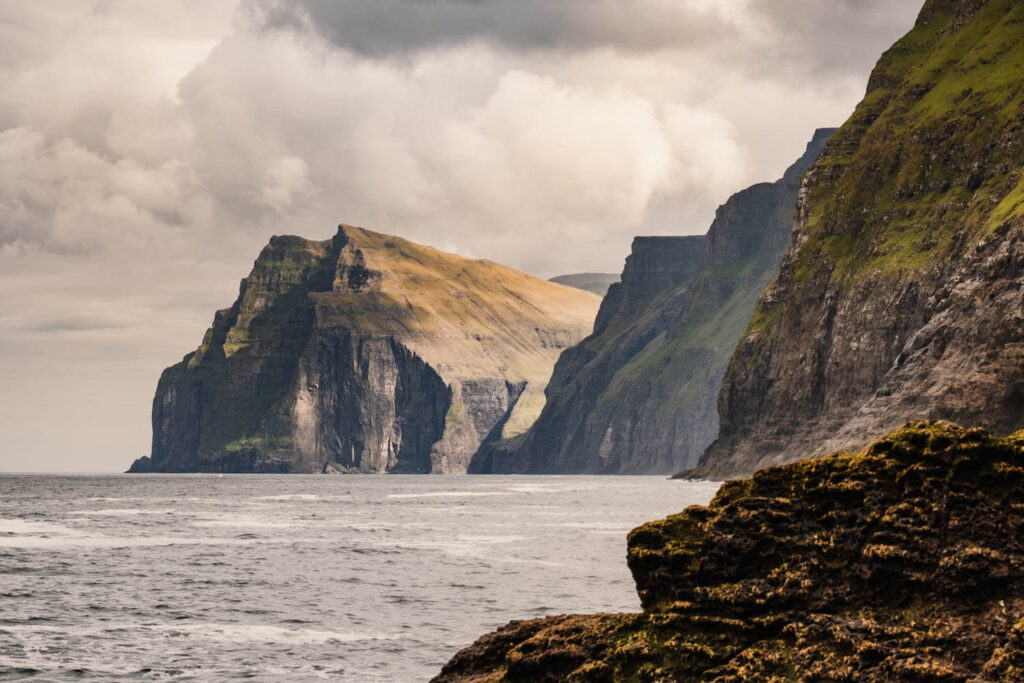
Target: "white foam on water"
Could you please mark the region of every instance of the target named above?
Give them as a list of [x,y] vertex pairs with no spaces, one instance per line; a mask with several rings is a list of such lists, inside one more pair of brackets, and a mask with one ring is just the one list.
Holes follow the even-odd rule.
[[309,629],[292,629],[266,624],[195,623],[178,626],[155,629],[172,634],[176,632],[221,642],[240,643],[276,643],[299,644],[321,644],[333,642],[349,643],[353,642],[394,639],[396,636],[381,633],[345,631],[324,631]]
[[82,536],[82,531],[73,528],[48,522],[38,522],[15,518],[0,518],[0,544],[5,539],[3,535],[10,534],[18,536]]
[[319,644],[331,642],[353,642],[394,639],[400,636],[378,632],[328,631],[289,628],[266,624],[220,623],[197,623],[166,625],[156,625],[136,623],[110,627],[92,626],[64,627],[30,624],[7,625],[0,627],[0,633],[14,636],[22,640],[38,642],[41,637],[48,640],[69,638],[122,639],[126,631],[157,636],[162,638],[175,635],[190,636],[222,642],[239,643],[259,642],[264,643],[282,642],[292,644],[296,643]]
[[408,494],[390,494],[385,497],[388,499],[407,499],[430,498],[467,498],[495,496],[517,495],[516,491],[440,491],[434,492]]
[[234,518],[230,519],[200,519],[189,522],[191,526],[202,528],[233,528],[282,529],[295,528],[301,526],[299,523],[293,523],[250,518]]
[[59,550],[64,549],[103,549],[169,546],[183,545],[206,546],[239,546],[259,544],[291,544],[299,540],[304,543],[315,542],[327,542],[328,539],[299,539],[291,537],[245,538],[195,537],[181,536],[116,536],[94,535],[60,536],[43,535],[39,536],[0,536],[0,548],[35,549]]
[[87,517],[122,516],[149,515],[184,514],[190,514],[185,510],[166,508],[154,509],[132,508],[113,508],[109,509],[89,510],[80,510],[67,513],[72,516]]
[[254,500],[285,501],[308,501],[323,500],[320,496],[313,494],[284,494],[286,495],[262,496],[254,498]]

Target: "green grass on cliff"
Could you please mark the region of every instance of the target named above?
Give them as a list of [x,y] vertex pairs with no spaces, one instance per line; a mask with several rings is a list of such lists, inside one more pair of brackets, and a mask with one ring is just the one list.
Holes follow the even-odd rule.
[[891,278],[946,263],[955,251],[978,240],[1007,221],[1024,215],[1024,195],[1019,128],[1024,110],[1024,6],[1013,0],[990,0],[958,31],[951,30],[952,17],[942,12],[932,15],[883,55],[876,70],[883,84],[870,92],[818,162],[818,180],[809,197],[810,213],[806,228],[810,238],[801,249],[792,274],[795,284],[806,282],[823,267],[829,269],[832,282],[878,276]]

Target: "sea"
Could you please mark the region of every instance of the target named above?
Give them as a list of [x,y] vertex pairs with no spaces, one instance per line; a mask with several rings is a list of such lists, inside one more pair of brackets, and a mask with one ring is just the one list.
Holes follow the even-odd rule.
[[455,652],[508,621],[563,613],[637,611],[641,608],[625,560],[627,531],[638,525],[710,500],[719,484],[668,480],[660,477],[506,476],[139,475],[105,476],[0,475],[0,680],[276,680],[428,681]]

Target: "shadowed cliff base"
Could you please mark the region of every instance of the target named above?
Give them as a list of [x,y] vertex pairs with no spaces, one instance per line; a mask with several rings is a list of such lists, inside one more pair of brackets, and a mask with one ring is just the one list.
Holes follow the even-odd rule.
[[894,431],[858,453],[840,453],[756,472],[752,478],[727,482],[707,507],[697,506],[630,532],[627,557],[645,611],[639,614],[572,615],[509,624],[458,653],[434,680],[438,683],[461,681],[946,681],[1024,681],[1024,430],[1005,438],[943,422],[917,422]]

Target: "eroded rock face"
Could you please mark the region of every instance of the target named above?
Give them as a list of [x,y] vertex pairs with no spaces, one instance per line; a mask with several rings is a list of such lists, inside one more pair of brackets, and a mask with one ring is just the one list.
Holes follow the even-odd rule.
[[720,397],[721,436],[702,458],[696,476],[722,478],[816,454],[863,446],[867,435],[886,430],[909,418],[941,418],[981,425],[1001,433],[1024,426],[1024,98],[1024,5],[1008,0],[927,2],[914,29],[882,56],[871,78],[868,94],[847,123],[835,135],[805,179],[791,247],[784,256],[777,279],[764,294],[729,366]]
[[856,454],[843,453],[759,471],[750,479],[727,482],[707,507],[697,506],[630,532],[628,558],[644,608],[643,613],[560,617],[512,623],[457,654],[435,681],[464,681],[993,681],[1024,680],[1024,445],[1024,430],[1004,439],[941,421],[907,424]]
[[133,471],[182,472],[463,472],[483,441],[497,438],[513,413],[527,427],[543,405],[520,406],[520,398],[540,396],[558,354],[587,334],[600,300],[588,292],[548,283],[494,263],[461,258],[403,240],[344,225],[332,240],[320,242],[294,237],[274,237],[257,260],[233,307],[218,312],[199,349],[162,374],[154,401],[152,457],[136,462]]
[[734,195],[719,210],[706,237],[636,237],[619,283],[612,284],[600,308],[592,335],[568,351],[558,360],[547,393],[547,405],[532,429],[518,439],[488,444],[471,463],[470,472],[593,473],[670,473],[693,465],[718,433],[717,398],[728,360],[753,310],[756,300],[774,273],[789,239],[800,180],[833,131],[818,130],[802,157],[776,183],[761,183]]

